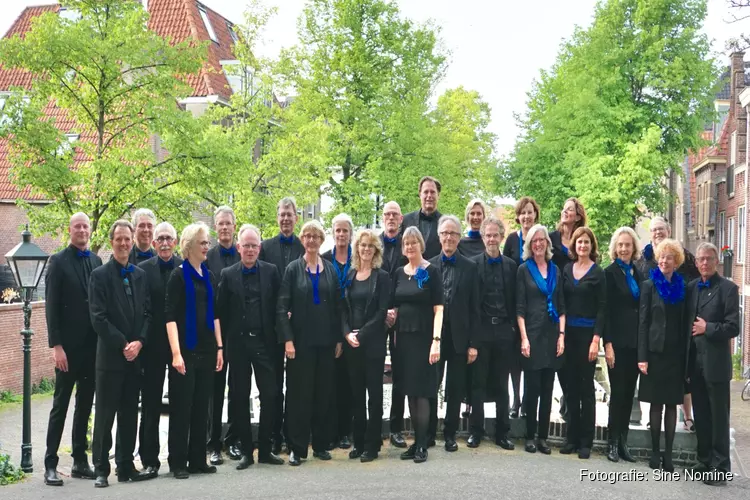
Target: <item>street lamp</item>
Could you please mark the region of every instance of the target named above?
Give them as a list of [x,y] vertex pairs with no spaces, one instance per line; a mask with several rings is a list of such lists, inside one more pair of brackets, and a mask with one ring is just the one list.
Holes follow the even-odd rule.
[[33,291],[37,288],[49,256],[36,245],[31,242],[31,235],[26,224],[26,228],[22,233],[22,241],[6,254],[5,257],[12,272],[17,286],[22,292],[24,319],[24,329],[20,332],[23,337],[24,367],[23,408],[23,428],[21,469],[25,472],[33,472],[31,436],[30,408],[31,386],[31,338],[33,334],[31,327],[31,300]]

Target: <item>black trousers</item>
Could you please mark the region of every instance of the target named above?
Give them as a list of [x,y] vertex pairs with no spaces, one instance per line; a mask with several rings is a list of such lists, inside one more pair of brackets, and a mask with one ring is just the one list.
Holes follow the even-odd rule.
[[588,362],[588,356],[591,342],[593,338],[593,328],[587,328],[569,327],[565,340],[565,367],[567,382],[567,406],[569,417],[567,432],[567,442],[581,448],[592,448],[595,426],[595,401],[594,378],[596,362]]
[[256,382],[260,395],[260,423],[258,437],[259,457],[270,455],[272,434],[276,408],[276,382],[275,365],[273,357],[277,344],[268,345],[261,337],[244,335],[232,341],[230,353],[233,373],[231,379],[233,396],[235,400],[233,406],[235,413],[232,420],[244,454],[251,456],[254,450],[250,413],[251,378],[254,370]]
[[633,348],[614,348],[615,360],[614,368],[608,368],[609,379],[611,392],[609,406],[608,433],[610,442],[614,444],[619,443],[626,446],[627,442],[632,405],[639,373],[637,362],[637,349]]
[[346,436],[350,436],[352,432],[353,409],[352,392],[352,387],[350,381],[350,375],[346,361],[343,355],[334,360],[335,391],[331,394],[331,400],[329,420],[331,427],[330,434],[333,439],[337,441]]
[[146,353],[142,360],[143,373],[141,387],[141,417],[139,429],[139,455],[143,467],[150,467],[160,468],[159,451],[160,453],[159,425],[161,416],[163,389],[166,373],[171,363],[168,355],[153,353]]
[[[461,417],[460,410],[466,387],[466,376],[468,368],[466,352],[456,353],[449,326],[444,325],[441,343],[440,361],[437,365],[439,372],[440,385],[447,368],[445,395],[446,409],[443,432],[445,437],[454,437],[458,429]],[[430,399],[430,418],[428,435],[432,438],[436,435],[437,425],[437,398]]]
[[[208,449],[212,451],[221,451],[222,445],[229,446],[235,443],[236,439],[236,434],[233,427],[232,417],[233,413],[233,400],[231,386],[231,381],[229,384],[229,392],[227,397],[228,403],[228,424],[226,436],[222,442],[222,417],[223,411],[225,390],[228,384],[227,377],[231,380],[232,374],[226,359],[221,371],[213,373],[213,384],[209,403],[208,428]],[[225,345],[226,339],[222,345]]]
[[551,368],[543,368],[535,370],[524,370],[524,396],[523,401],[525,406],[526,416],[526,439],[533,439],[538,431],[538,438],[545,439],[548,437],[552,399],[552,394],[554,386],[555,370]]
[[68,355],[69,371],[65,372],[55,369],[55,388],[52,406],[49,417],[46,441],[45,468],[56,468],[59,460],[58,452],[61,441],[68,409],[74,386],[76,387],[75,406],[72,429],[72,456],[75,461],[88,461],[86,452],[88,448],[87,435],[88,422],[92,408],[95,390],[95,351],[88,356],[77,359]]
[[138,422],[138,402],[140,391],[140,375],[135,363],[130,363],[125,371],[112,371],[96,370],[96,409],[94,421],[94,429],[92,445],[92,454],[95,471],[97,476],[109,476],[111,469],[109,459],[109,453],[112,446],[112,430],[116,416],[117,419],[117,444],[115,454],[115,461],[120,475],[127,475],[134,470],[133,457],[136,441]]
[[332,438],[327,420],[329,416],[332,393],[335,389],[334,382],[335,362],[335,346],[315,347],[295,346],[295,359],[287,359],[287,393],[286,402],[288,426],[287,443],[292,451],[306,459],[312,430],[312,447],[315,452],[325,452]]
[[[382,444],[383,394],[383,377],[384,357],[367,357],[362,348],[351,348],[346,345],[344,351],[344,356],[349,373],[349,379],[352,387],[354,447],[359,450],[371,452],[379,452]],[[369,394],[369,404],[367,398]]]
[[[470,425],[472,433],[481,437],[484,433],[484,404],[488,399],[488,391],[494,391],[493,398],[496,405],[496,440],[507,436],[510,426],[509,411],[508,413],[509,397],[508,384],[510,372],[516,351],[516,344],[512,339],[505,340],[498,339],[490,341],[483,341],[478,344],[478,356],[473,364],[472,395],[471,404],[472,408]],[[490,385],[490,376],[493,381]]]
[[729,423],[730,413],[730,382],[709,382],[705,380],[703,371],[699,366],[691,370],[690,378],[697,442],[697,459],[702,463],[726,472],[731,472]]
[[405,395],[402,388],[402,370],[397,361],[397,348],[394,341],[395,333],[395,329],[389,329],[388,334],[392,376],[391,399],[390,422],[390,433],[398,433],[403,431],[403,422],[405,410]]
[[170,420],[168,436],[169,455],[168,462],[171,470],[183,469],[188,466],[199,467],[206,465],[206,452],[207,448],[205,440],[209,403],[213,386],[217,355],[208,353],[182,352],[187,372],[183,376],[170,366],[169,375],[169,410]]
[[271,353],[274,364],[275,382],[275,407],[272,433],[274,441],[280,444],[284,439],[287,434],[287,430],[285,406],[284,378],[286,357],[285,354],[285,345],[282,343],[277,345],[273,348]]

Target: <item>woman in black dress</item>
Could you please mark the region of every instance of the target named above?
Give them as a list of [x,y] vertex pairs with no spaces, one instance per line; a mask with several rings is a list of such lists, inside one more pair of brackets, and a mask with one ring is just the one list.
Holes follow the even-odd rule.
[[482,223],[488,214],[488,208],[480,199],[472,199],[467,205],[465,212],[465,221],[469,229],[466,237],[461,238],[458,245],[458,252],[465,257],[470,258],[484,253],[485,247],[480,232],[480,228]]
[[289,264],[284,274],[277,303],[277,327],[280,339],[284,343],[287,360],[286,397],[286,412],[288,424],[289,464],[297,467],[307,455],[311,432],[312,438],[313,456],[324,461],[332,458],[327,449],[331,438],[328,420],[330,413],[330,403],[334,386],[335,358],[341,357],[342,349],[341,326],[341,289],[333,265],[319,255],[319,249],[325,237],[321,224],[312,219],[303,225],[300,236],[305,250],[303,257]]
[[[672,448],[675,434],[677,405],[682,404],[685,391],[686,370],[685,363],[688,338],[688,328],[685,311],[685,296],[686,286],[682,276],[675,271],[683,263],[684,255],[683,249],[679,242],[665,238],[654,250],[659,267],[651,270],[650,277],[641,287],[638,342],[638,366],[641,372],[639,391],[639,400],[650,403],[650,429],[652,441],[652,452],[649,462],[650,468],[657,469],[661,465],[665,471],[672,472],[674,468],[672,461]],[[662,421],[662,410],[665,430],[665,453],[660,455],[660,433]]]
[[629,462],[636,461],[628,449],[627,442],[632,402],[639,373],[637,362],[638,318],[640,287],[643,277],[635,263],[640,255],[640,242],[634,230],[628,227],[621,227],[613,234],[609,248],[610,258],[613,263],[605,269],[607,314],[604,332],[605,354],[608,370],[611,392],[609,404],[609,415],[608,432],[609,438],[607,459],[616,463],[620,458]]
[[207,269],[205,262],[210,243],[208,227],[202,223],[188,225],[182,232],[180,241],[184,262],[172,272],[168,280],[165,301],[165,318],[168,337],[173,359],[169,372],[169,407],[170,419],[168,437],[169,454],[168,461],[175,478],[182,479],[189,477],[189,473],[215,473],[217,468],[206,463],[208,407],[213,385],[214,373],[221,371],[223,364],[223,347],[219,321],[214,315],[216,281],[214,275]]
[[[354,447],[349,454],[350,459],[360,458],[361,462],[369,462],[377,459],[382,443],[381,435],[383,411],[383,370],[386,353],[386,314],[390,304],[390,276],[382,267],[383,256],[381,239],[372,230],[366,229],[355,235],[352,268],[347,277],[342,320],[343,335],[346,341],[343,356],[347,367],[352,388],[354,441]],[[368,415],[368,394],[369,398],[369,420]]]
[[[552,260],[552,247],[546,228],[541,225],[535,225],[530,230],[524,246],[524,263],[519,268],[517,274],[517,317],[521,338],[521,352],[524,357],[524,403],[526,414],[526,439],[525,450],[533,454],[538,450],[545,454],[550,454],[551,450],[546,441],[548,433],[555,373],[559,367],[565,344],[564,335],[566,318],[562,279],[562,274]],[[538,438],[534,441],[537,430],[537,408],[538,410]]]
[[[509,234],[505,242],[503,250],[503,255],[510,258],[519,266],[524,263],[523,254],[523,247],[530,229],[539,222],[540,214],[540,208],[537,202],[531,197],[526,196],[519,199],[515,206],[516,223],[520,225],[520,229]],[[512,406],[510,410],[510,418],[518,418],[521,411],[521,417],[526,417],[522,411],[521,398],[521,376],[522,368],[520,350],[519,344],[519,353],[515,361],[511,366],[511,380],[514,394],[514,398]]]
[[577,451],[580,459],[589,459],[594,438],[596,405],[594,383],[594,377],[601,336],[604,329],[606,305],[606,293],[603,269],[595,262],[598,258],[598,243],[593,233],[588,227],[580,227],[573,233],[570,250],[573,262],[567,265],[563,273],[566,315],[566,345],[564,367],[568,384],[568,398],[567,403],[569,418],[566,442],[559,452],[563,454],[570,454]]
[[392,283],[393,297],[392,301],[397,314],[395,341],[397,348],[397,362],[402,369],[403,392],[408,397],[410,414],[415,431],[415,442],[400,458],[404,460],[413,459],[416,464],[427,460],[427,436],[430,412],[429,399],[437,397],[438,381],[438,373],[434,365],[440,360],[440,340],[442,330],[444,295],[440,271],[422,257],[425,247],[424,240],[417,227],[409,227],[404,232],[402,239],[402,250],[409,263],[396,270]]

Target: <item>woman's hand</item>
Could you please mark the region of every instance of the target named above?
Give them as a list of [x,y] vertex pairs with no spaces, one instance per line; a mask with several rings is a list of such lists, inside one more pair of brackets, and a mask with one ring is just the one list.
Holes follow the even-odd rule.
[[293,341],[290,340],[285,342],[285,353],[287,358],[290,359],[294,359],[296,353]]
[[471,364],[474,363],[477,358],[478,354],[478,350],[476,348],[470,347],[469,346],[467,353],[467,364]]
[[180,353],[173,355],[172,366],[179,374],[184,375],[186,374],[186,369],[185,365],[184,360]]
[[557,357],[559,357],[563,355],[564,351],[564,345],[565,343],[563,334],[560,334],[558,338],[557,347]]
[[599,342],[597,338],[596,338],[591,342],[588,355],[588,360],[589,362],[593,362],[597,359],[599,351]]
[[215,372],[219,372],[222,370],[224,363],[223,354],[223,350],[217,350],[217,359]]
[[607,365],[610,369],[613,369],[615,365],[615,354],[611,342],[606,344],[605,345],[605,358]]
[[357,333],[355,332],[349,332],[351,333],[347,334],[346,339],[348,343],[351,347],[355,348],[359,347],[360,344],[357,338]]
[[638,365],[639,370],[645,375],[648,375],[648,362],[639,362]]
[[433,340],[430,350],[429,359],[430,364],[434,364],[438,362],[440,358],[440,344],[437,340]]
[[521,343],[521,352],[524,357],[529,358],[530,358],[530,344],[528,340],[528,338],[522,338]]
[[342,355],[343,351],[343,344],[340,342],[339,341],[336,345],[335,352],[335,358],[337,359]]

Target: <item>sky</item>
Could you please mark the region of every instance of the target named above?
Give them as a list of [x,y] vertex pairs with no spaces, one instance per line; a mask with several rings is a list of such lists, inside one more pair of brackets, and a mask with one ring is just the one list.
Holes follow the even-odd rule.
[[[497,135],[497,153],[503,156],[511,151],[518,133],[513,113],[524,113],[526,94],[540,70],[551,67],[556,58],[561,42],[572,34],[576,26],[586,27],[591,23],[596,0],[395,0],[404,16],[420,24],[429,21],[441,27],[442,46],[450,52],[449,65],[445,78],[436,90],[436,97],[445,90],[459,86],[478,91],[492,109],[491,131]],[[297,38],[297,21],[306,0],[265,0],[266,5],[277,5],[278,12],[268,25],[264,42],[257,50],[263,56],[275,56],[281,48],[295,45]],[[735,24],[727,22],[733,18],[725,0],[708,0],[709,12],[705,29],[721,61],[727,61],[726,40],[744,32],[750,32],[750,19]],[[51,0],[0,0],[0,33],[4,34],[26,6],[55,3]],[[230,20],[238,23],[243,21],[244,0],[200,0],[206,5]]]

